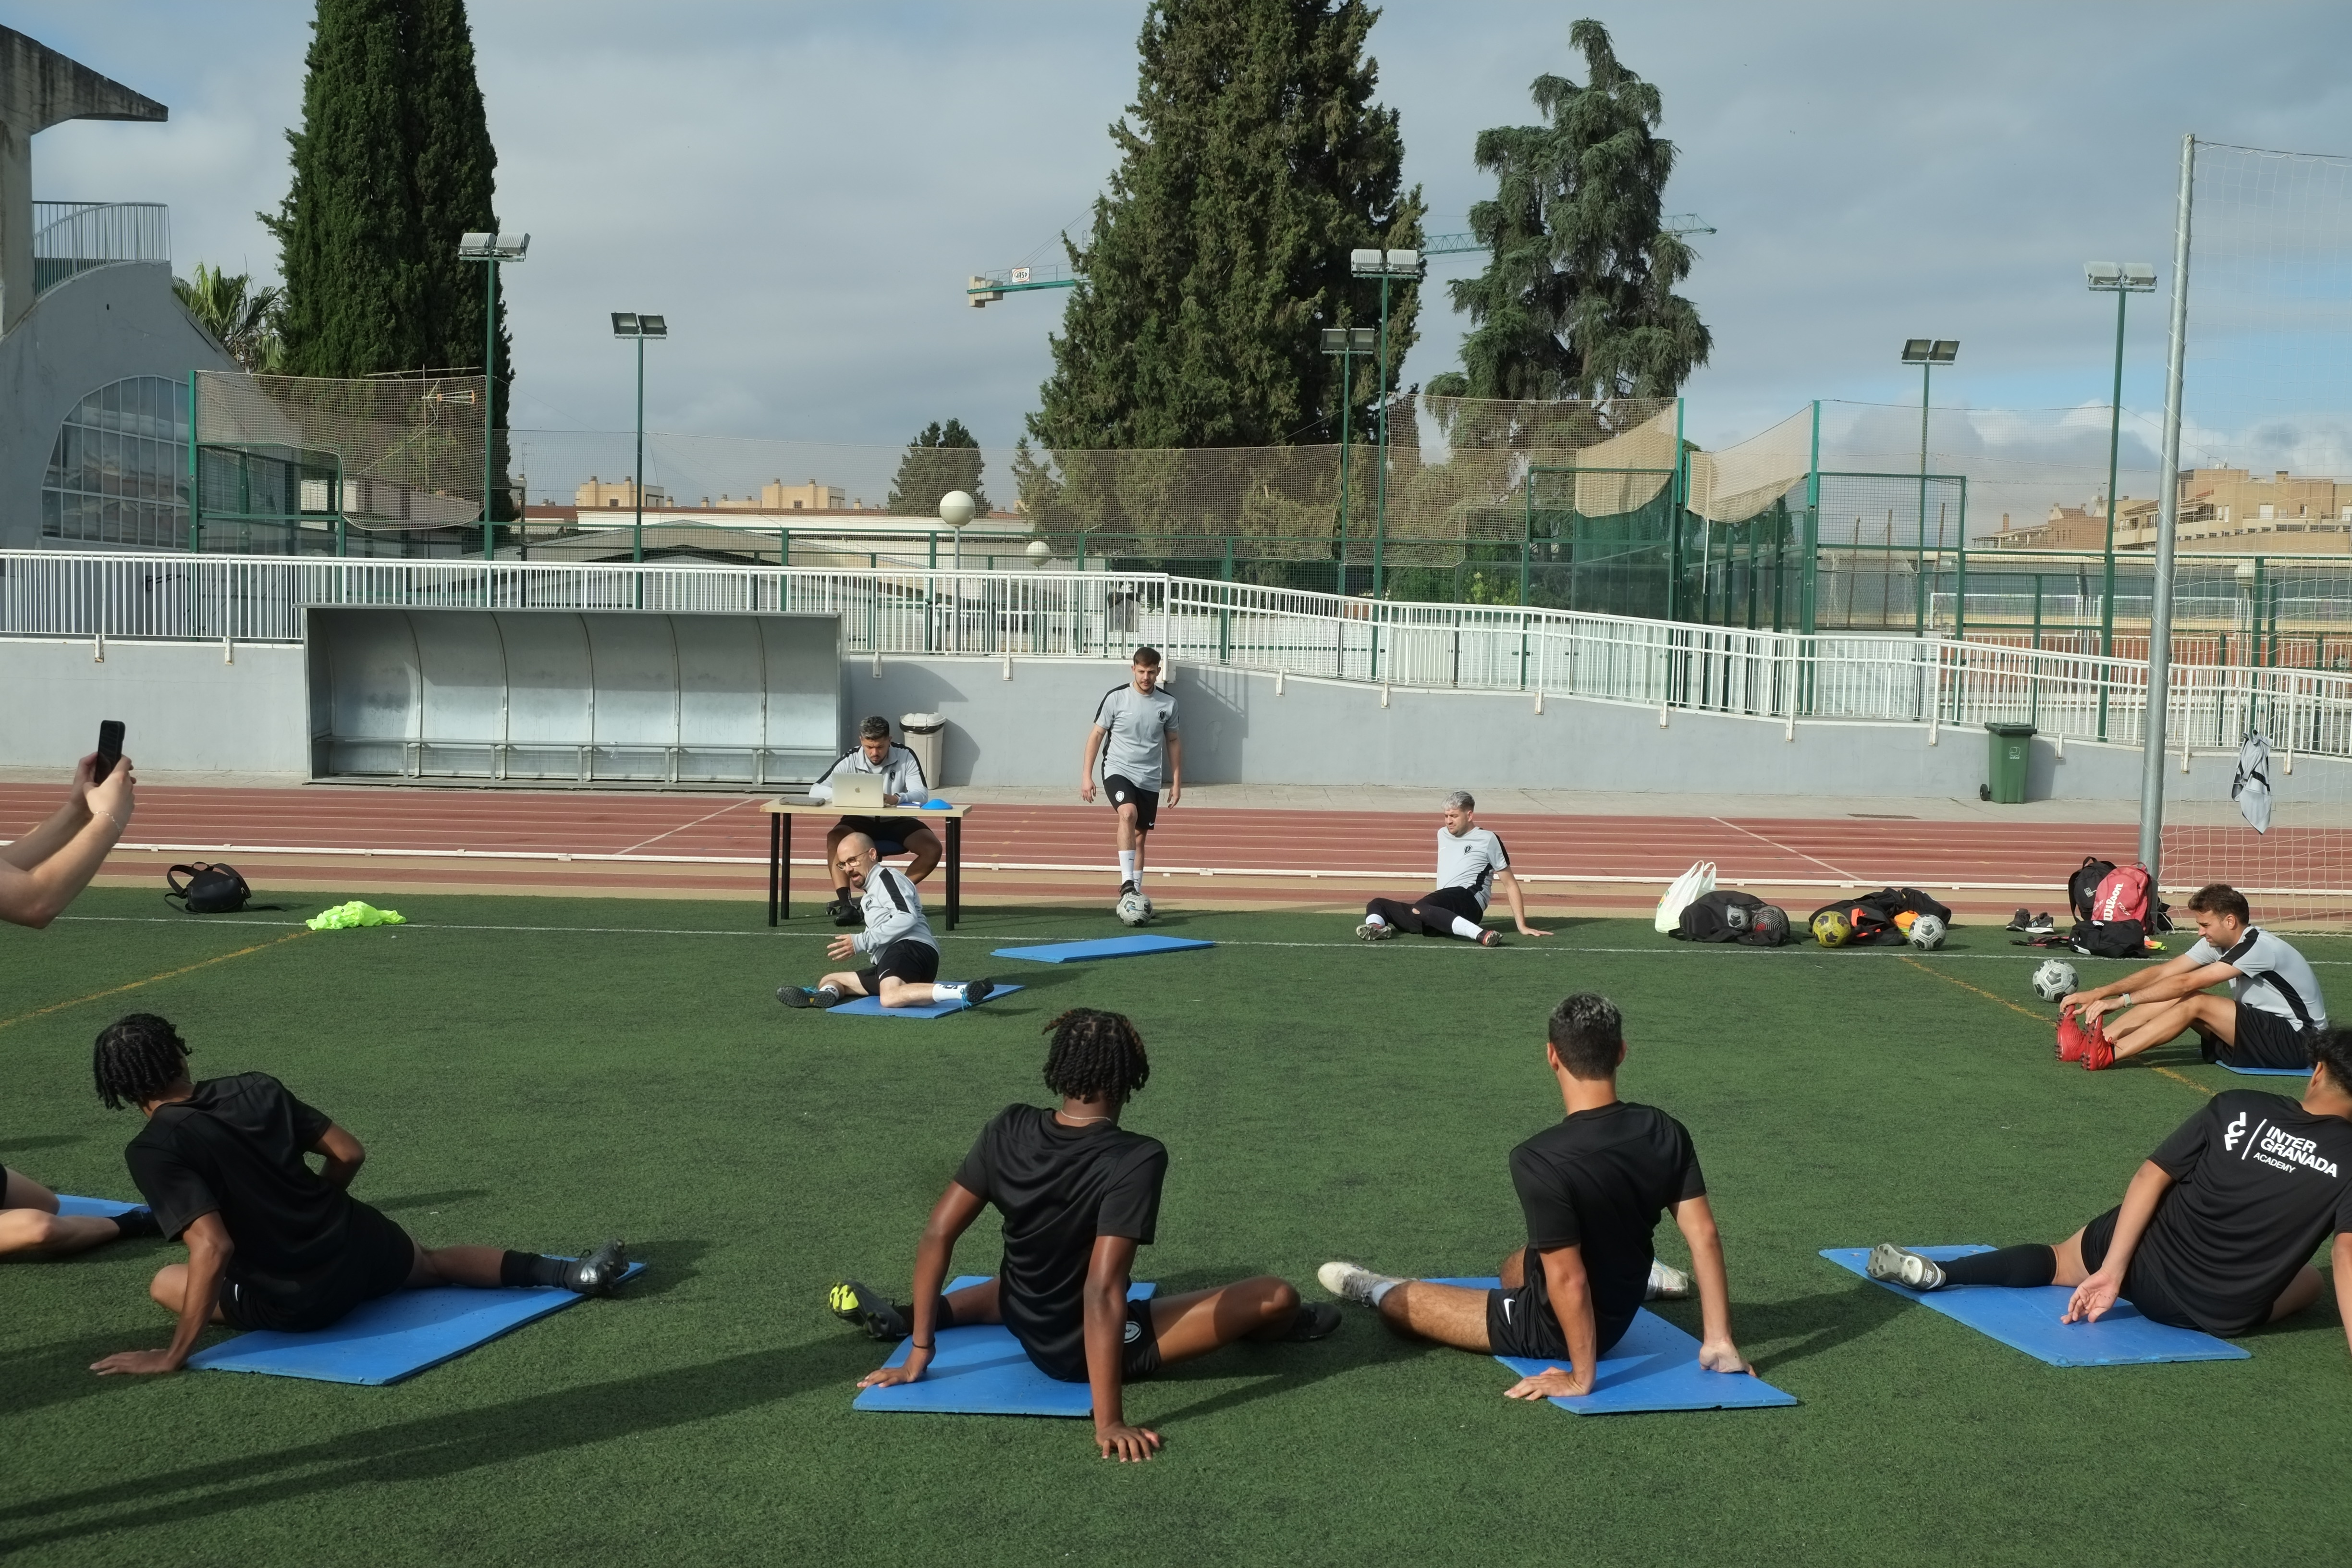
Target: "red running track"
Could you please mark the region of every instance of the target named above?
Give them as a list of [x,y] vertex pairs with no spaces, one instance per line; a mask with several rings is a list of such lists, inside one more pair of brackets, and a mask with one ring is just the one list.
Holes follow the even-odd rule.
[[[125,845],[194,854],[345,851],[540,859],[559,856],[648,864],[764,860],[768,826],[754,797],[696,795],[594,795],[431,788],[225,789],[146,785]],[[1538,879],[1663,883],[1696,859],[1715,859],[1725,884],[2051,888],[2087,853],[2130,859],[2137,837],[2129,825],[1670,816],[1489,816],[1481,820],[1503,836],[1517,870]],[[1165,810],[1150,843],[1150,864],[1168,871],[1206,869],[1251,877],[1306,871],[1421,879],[1432,866],[1437,826],[1433,814],[1181,808]],[[1074,803],[1066,805],[977,805],[966,825],[965,862],[969,870],[1102,871],[1114,864],[1110,812]],[[15,838],[55,808],[55,786],[0,784],[0,835]]]

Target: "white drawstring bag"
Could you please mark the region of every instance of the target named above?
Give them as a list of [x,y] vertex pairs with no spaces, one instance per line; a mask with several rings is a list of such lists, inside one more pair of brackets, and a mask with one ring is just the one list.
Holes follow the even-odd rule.
[[1716,889],[1717,863],[1704,860],[1695,864],[1673,881],[1659,900],[1654,924],[1660,933],[1671,933],[1678,929],[1683,910]]

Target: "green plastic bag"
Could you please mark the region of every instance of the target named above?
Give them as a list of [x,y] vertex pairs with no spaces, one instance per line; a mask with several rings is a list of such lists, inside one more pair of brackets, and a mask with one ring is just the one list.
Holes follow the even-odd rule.
[[362,901],[352,900],[325,910],[304,923],[312,931],[327,931],[407,923],[398,911],[377,909]]

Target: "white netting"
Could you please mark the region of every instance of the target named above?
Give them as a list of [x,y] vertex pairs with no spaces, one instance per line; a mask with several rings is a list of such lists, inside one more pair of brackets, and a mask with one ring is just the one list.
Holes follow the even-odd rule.
[[1717,451],[1690,453],[1689,509],[1712,521],[1742,521],[1787,496],[1809,474],[1811,459],[1812,413],[1806,408],[1757,435]]
[[[206,511],[227,510],[244,517],[340,513],[362,528],[402,529],[446,528],[479,519],[483,483],[483,378],[478,374],[425,374],[353,379],[313,378],[199,372],[196,376],[195,432],[200,446],[225,458],[218,479],[207,476],[207,492],[234,485],[235,497],[205,495]],[[277,479],[281,468],[296,488],[307,482],[311,491],[271,500],[266,510],[253,503],[256,483]],[[341,498],[318,489],[333,481],[320,475],[340,470]]]

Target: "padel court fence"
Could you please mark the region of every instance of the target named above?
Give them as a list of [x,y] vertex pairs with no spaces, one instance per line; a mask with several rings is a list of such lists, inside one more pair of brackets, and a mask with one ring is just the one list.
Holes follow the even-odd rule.
[[[2139,744],[2145,729],[2147,664],[2083,653],[1931,637],[1764,631],[1528,607],[1379,601],[1162,574],[787,569],[13,552],[0,552],[0,636],[91,638],[299,643],[310,606],[839,616],[847,656],[933,655],[1123,660],[1137,644],[1159,646],[1177,661],[1410,688],[1552,695],[1781,721],[1892,722],[1972,727],[1986,721],[2032,722],[2043,734]],[[2226,751],[2256,729],[2284,752],[2352,758],[2352,674],[2283,666],[2210,664],[2173,668],[2167,736],[2174,747]]]

